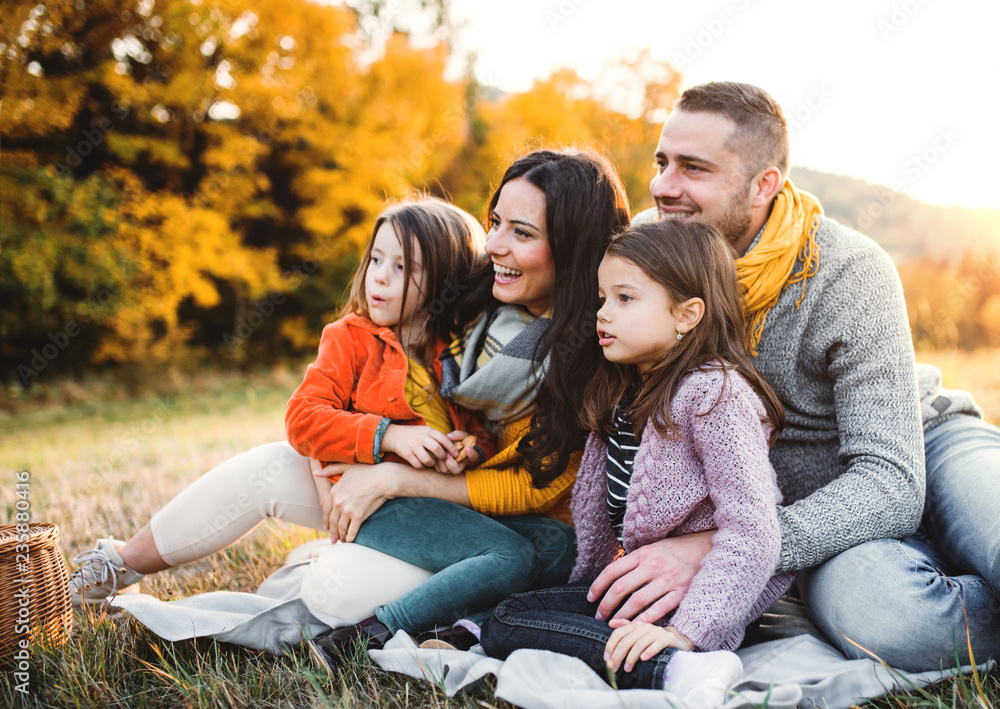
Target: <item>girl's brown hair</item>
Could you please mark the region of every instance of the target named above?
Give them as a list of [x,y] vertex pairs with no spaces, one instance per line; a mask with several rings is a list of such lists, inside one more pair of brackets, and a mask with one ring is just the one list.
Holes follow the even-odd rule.
[[[635,366],[618,364],[605,360],[587,385],[580,421],[583,427],[607,438],[612,432],[614,409],[631,384],[638,383],[637,394],[630,407],[631,420],[638,437],[650,421],[659,434],[667,438],[677,438],[680,429],[670,416],[669,406],[680,380],[689,372],[700,367],[721,368],[728,379],[728,370],[735,370],[748,382],[763,402],[772,431],[769,442],[773,445],[784,423],[784,412],[777,395],[754,367],[748,353],[742,294],[737,277],[732,250],[714,227],[698,222],[659,221],[634,226],[613,239],[605,254],[623,259],[641,269],[646,276],[665,289],[671,304],[678,304],[693,298],[701,298],[706,306],[700,322],[672,347],[662,360],[641,378]],[[725,386],[719,398],[705,416],[721,402],[725,394]]]
[[402,343],[426,368],[432,365],[436,342],[450,338],[450,325],[454,318],[454,308],[463,287],[462,282],[471,272],[481,267],[484,260],[485,232],[476,219],[464,211],[440,199],[419,193],[387,208],[375,220],[371,236],[354,278],[348,299],[340,315],[351,313],[369,317],[365,280],[376,235],[383,224],[390,223],[402,245],[405,277],[400,312],[405,311],[412,271],[414,243],[420,247],[427,290],[414,295],[424,301],[414,317],[427,317],[426,327],[421,328],[418,341]]

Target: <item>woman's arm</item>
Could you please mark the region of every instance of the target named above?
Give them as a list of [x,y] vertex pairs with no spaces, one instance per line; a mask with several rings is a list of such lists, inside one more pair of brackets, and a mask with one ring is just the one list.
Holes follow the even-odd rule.
[[406,464],[389,462],[375,465],[358,465],[338,464],[328,466],[316,474],[325,476],[342,475],[329,495],[330,506],[329,519],[331,535],[345,542],[353,542],[362,523],[388,500],[403,497],[430,497],[453,502],[466,507],[471,507],[465,475],[448,475],[425,470],[417,470]]
[[430,497],[453,502],[490,516],[504,516],[545,512],[553,508],[572,488],[581,453],[575,453],[564,473],[546,488],[538,489],[532,486],[530,473],[516,466],[490,467],[495,461],[504,461],[499,455],[479,468],[456,475],[441,474],[424,469],[415,469],[403,463],[383,463],[375,465],[330,465],[321,472],[324,476],[343,475],[331,494],[331,534],[336,530],[341,541],[352,541],[364,520],[388,500],[403,497]]

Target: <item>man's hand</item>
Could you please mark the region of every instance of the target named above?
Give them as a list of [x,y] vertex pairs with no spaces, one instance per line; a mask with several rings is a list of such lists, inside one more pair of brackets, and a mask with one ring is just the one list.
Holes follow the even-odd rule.
[[608,624],[615,630],[605,646],[604,660],[616,673],[624,660],[625,672],[631,672],[639,661],[647,661],[666,648],[672,647],[688,651],[694,650],[693,643],[672,626],[662,627],[641,621],[620,620],[613,620]]
[[382,452],[394,452],[415,468],[431,468],[443,473],[449,472],[447,464],[458,452],[454,442],[446,435],[428,426],[414,426],[390,424],[387,428],[381,442],[380,448]]
[[643,546],[608,565],[591,585],[587,598],[591,603],[602,597],[596,617],[605,621],[627,596],[629,598],[615,615],[613,619],[633,619],[653,623],[677,608],[687,591],[696,573],[700,570],[702,559],[711,549],[711,542],[715,529],[666,539]]

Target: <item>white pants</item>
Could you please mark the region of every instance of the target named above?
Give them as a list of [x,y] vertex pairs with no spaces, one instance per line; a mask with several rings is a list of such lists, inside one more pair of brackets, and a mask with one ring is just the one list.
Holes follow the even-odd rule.
[[[151,519],[150,527],[156,548],[165,562],[173,567],[196,560],[228,547],[267,518],[275,518],[324,532],[322,508],[314,482],[308,458],[300,455],[285,441],[258,446],[225,461],[200,477],[176,496]],[[311,566],[303,583],[303,592],[310,608],[332,616],[361,619],[372,616],[376,606],[394,601],[430,577],[430,572],[372,549],[352,544],[332,544],[319,561]],[[335,591],[325,578],[336,574]]]
[[301,456],[286,442],[261,445],[227,460],[203,475],[182,491],[150,519],[150,525],[156,547],[164,561],[173,566],[187,563],[228,547],[267,518],[276,518],[323,532],[323,514],[307,457]]

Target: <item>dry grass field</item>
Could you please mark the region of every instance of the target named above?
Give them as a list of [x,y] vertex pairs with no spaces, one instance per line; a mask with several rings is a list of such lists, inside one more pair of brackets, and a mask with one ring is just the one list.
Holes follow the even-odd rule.
[[[90,547],[98,536],[128,537],[181,488],[216,464],[255,445],[283,438],[284,401],[298,382],[298,369],[288,368],[251,375],[233,374],[192,377],[166,377],[143,395],[128,398],[106,381],[85,388],[69,383],[50,383],[43,401],[24,399],[23,394],[5,392],[0,413],[0,469],[4,474],[0,495],[0,522],[11,522],[14,509],[14,471],[30,471],[31,520],[57,523],[68,556]],[[450,700],[435,686],[382,672],[365,657],[356,657],[343,672],[332,676],[314,670],[304,654],[278,658],[209,642],[165,643],[125,618],[97,622],[83,619],[70,642],[60,650],[36,652],[33,663],[32,693],[26,706],[174,707],[405,706],[477,707],[509,706],[493,697],[488,685]],[[268,522],[230,549],[201,562],[145,579],[144,590],[166,600],[212,589],[251,591],[280,564],[287,551],[315,534],[289,525]],[[973,389],[991,421],[1000,422],[1000,351],[967,354],[923,353],[917,358],[941,367],[948,387]],[[952,694],[957,692],[956,706],[984,706],[978,698],[961,699],[963,685],[950,684],[933,698],[901,696],[880,700],[877,706],[952,706]],[[995,677],[988,679],[987,701],[997,705],[1000,688]],[[15,697],[10,674],[2,675],[0,693]]]

